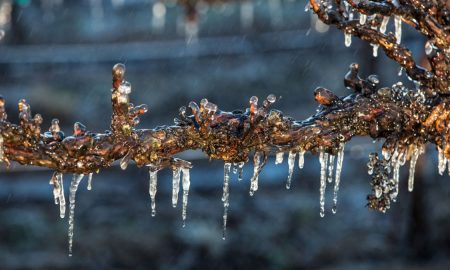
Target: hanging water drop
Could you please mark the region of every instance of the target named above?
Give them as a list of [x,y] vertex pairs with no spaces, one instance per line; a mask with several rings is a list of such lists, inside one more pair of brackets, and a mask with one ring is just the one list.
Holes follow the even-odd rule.
[[396,15],[395,14],[394,19],[395,36],[397,44],[399,44],[401,43],[402,33],[402,27],[401,29],[402,23],[401,16]]
[[319,158],[321,168],[320,173],[320,216],[324,218],[325,212],[325,198],[326,182],[326,178],[328,154],[326,153],[321,149],[320,151]]
[[131,153],[129,152],[121,159],[120,164],[120,166],[122,170],[126,170],[127,167],[130,159],[131,157]]
[[292,177],[294,168],[296,153],[290,151],[288,157],[288,176],[286,184],[286,189],[290,189],[291,185]]
[[88,181],[87,190],[92,190],[92,181],[93,173],[90,173],[88,177]]
[[180,167],[176,167],[173,171],[172,190],[172,206],[175,208],[177,206],[179,190],[180,188],[180,179],[181,169]]
[[344,152],[345,144],[341,143],[339,147],[339,151],[337,157],[336,167],[335,178],[335,182],[333,194],[333,202],[332,213],[335,214],[337,210],[337,204],[338,194],[340,183],[341,174],[343,165]]
[[79,184],[84,176],[85,175],[79,174],[74,174],[71,181],[69,199],[70,206],[69,221],[68,235],[69,239],[69,256],[72,256],[73,239],[74,231],[74,218],[76,202],[76,194]]
[[253,196],[255,191],[259,190],[258,189],[258,184],[259,172],[261,153],[259,152],[255,152],[253,159],[254,161],[254,172],[252,177],[251,180],[250,193],[249,191],[250,196]]
[[223,191],[222,200],[224,208],[223,219],[223,240],[225,240],[226,232],[227,220],[227,216],[229,204],[229,183],[230,173],[231,163],[225,163],[224,166],[224,176]]
[[283,162],[284,152],[280,151],[281,152],[277,152],[276,155],[275,164],[277,165],[282,163]]
[[154,166],[150,165],[149,168],[149,193],[151,200],[151,215],[153,218],[156,214],[156,202],[157,182],[157,170]]
[[187,208],[188,203],[188,199],[190,184],[190,173],[189,168],[182,168],[182,179],[183,197],[182,216],[182,226],[184,227],[186,226]]

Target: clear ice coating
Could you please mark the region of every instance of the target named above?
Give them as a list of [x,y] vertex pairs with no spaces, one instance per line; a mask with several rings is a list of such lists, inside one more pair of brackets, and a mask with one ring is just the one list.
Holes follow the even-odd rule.
[[346,33],[345,31],[344,36],[344,42],[346,47],[350,47],[351,46],[352,38],[351,40],[351,35],[350,33]]
[[328,153],[326,153],[322,150],[320,150],[319,159],[321,168],[320,173],[320,216],[324,218],[325,212],[325,193],[326,187],[327,169]]
[[419,156],[423,153],[424,149],[425,148],[421,145],[417,146],[418,145],[412,145],[412,152],[410,162],[409,174],[408,183],[408,191],[412,192],[414,187],[414,177],[416,164]]
[[290,150],[288,157],[288,176],[286,184],[286,189],[290,189],[291,185],[292,178],[294,167],[294,166],[296,155],[297,154],[291,151]]
[[69,200],[70,206],[69,222],[68,235],[69,241],[68,239],[69,247],[69,256],[72,256],[73,239],[74,231],[74,217],[76,202],[76,194],[79,184],[84,176],[85,175],[79,174],[74,174],[71,181],[70,190]]
[[299,169],[303,169],[304,165],[304,157],[305,151],[303,150],[302,149],[299,153],[298,165]]
[[92,190],[92,183],[93,173],[90,173],[88,177],[88,181],[87,190]]
[[241,181],[243,177],[243,168],[245,164],[245,162],[239,162],[238,165],[238,181]]
[[337,210],[337,201],[341,175],[343,164],[344,152],[345,144],[341,143],[339,148],[339,152],[338,152],[336,164],[335,179],[335,183],[333,193],[333,202],[332,213],[335,214]]
[[182,226],[185,227],[186,225],[187,209],[188,199],[190,184],[190,173],[189,168],[182,168],[182,184],[183,192],[182,219]]
[[401,16],[396,15],[395,14],[394,19],[395,36],[397,44],[399,44],[401,43],[402,33],[402,23]]
[[172,206],[175,208],[177,206],[179,190],[180,190],[180,179],[181,169],[180,167],[176,167],[173,171],[172,190]]
[[275,164],[278,165],[276,164],[281,164],[283,162],[284,152],[280,151],[281,152],[277,152],[276,155]]
[[224,166],[224,176],[223,191],[222,200],[224,208],[223,219],[223,240],[225,240],[226,232],[227,221],[227,217],[229,205],[229,183],[230,173],[231,163],[225,163]]
[[259,171],[260,165],[261,153],[259,152],[255,152],[253,159],[254,161],[254,172],[252,177],[251,180],[250,193],[249,191],[250,196],[253,196],[255,191],[259,190],[258,189],[258,185]]
[[151,200],[151,215],[154,217],[156,214],[156,202],[157,182],[157,169],[150,165],[149,168],[149,193]]

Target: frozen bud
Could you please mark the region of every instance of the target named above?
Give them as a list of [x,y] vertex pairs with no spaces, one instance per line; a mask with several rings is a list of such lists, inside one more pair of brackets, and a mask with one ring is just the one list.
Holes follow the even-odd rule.
[[199,108],[197,104],[193,101],[191,101],[188,106],[189,106],[189,107],[192,111],[192,112],[195,116],[199,110]]
[[34,117],[33,122],[37,125],[41,125],[43,121],[43,119],[41,115],[40,114],[36,114]]
[[148,106],[146,104],[142,104],[140,105],[135,107],[136,113],[140,115],[145,114],[148,110]]
[[204,105],[205,110],[209,113],[214,113],[216,112],[218,107],[217,106],[216,104],[209,102]]
[[113,79],[115,80],[122,81],[124,79],[125,71],[126,71],[125,66],[124,64],[119,63],[114,65],[112,71]]
[[256,96],[252,96],[249,101],[250,105],[257,105],[258,102],[258,98]]
[[0,95],[0,108],[4,108],[5,102],[4,98],[2,98],[4,97]]
[[185,118],[186,114],[186,108],[187,107],[183,106],[179,108],[179,115],[183,118]]
[[379,84],[380,80],[379,82],[379,79],[377,75],[369,75],[367,79],[371,84],[375,85]]
[[49,131],[53,134],[54,134],[60,131],[59,120],[57,119],[53,119],[51,122],[51,128],[50,126]]
[[315,89],[314,94],[315,99],[318,103],[326,106],[330,106],[334,104],[339,98],[331,91],[327,89],[322,87],[319,87]]
[[209,101],[205,98],[203,98],[200,102],[200,107],[203,108],[208,102]]
[[79,122],[76,122],[74,125],[74,136],[81,136],[85,135],[86,131],[86,126]]
[[276,96],[272,94],[271,94],[266,97],[268,98],[266,98],[269,103],[274,103],[276,100]]

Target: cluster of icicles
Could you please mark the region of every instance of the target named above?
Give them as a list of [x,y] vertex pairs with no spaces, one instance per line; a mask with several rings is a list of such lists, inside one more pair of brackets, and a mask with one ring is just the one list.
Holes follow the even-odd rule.
[[[365,25],[369,21],[373,19],[377,16],[376,14],[368,16],[368,15],[356,12],[348,2],[349,1],[342,1],[343,6],[344,14],[349,21],[353,20],[355,17],[355,13],[359,15],[359,25]],[[395,36],[397,44],[401,44],[402,32],[402,21],[401,16],[394,15],[394,26]],[[380,24],[379,28],[375,25],[371,26],[372,29],[377,30],[382,34],[386,33],[387,26],[391,16],[384,16]],[[351,33],[344,31],[344,42],[346,47],[350,47],[352,42]],[[329,10],[333,8],[332,1],[328,0],[321,0],[320,5],[326,9],[324,10]],[[377,57],[378,53],[379,45],[377,44],[370,44],[373,48],[373,57]],[[311,8],[309,0],[304,10],[308,12]]]
[[[344,148],[345,144],[341,142],[336,156],[319,149],[320,173],[320,216],[324,218],[325,212],[325,194],[327,183],[331,184],[334,180],[332,214],[336,213],[337,207],[337,201],[344,156]],[[398,195],[399,172],[400,166],[405,164],[407,156],[409,156],[410,162],[408,185],[408,190],[413,191],[415,166],[418,158],[424,151],[424,145],[411,145],[408,149],[402,150],[396,147],[393,152],[383,150],[383,156],[386,160],[390,160],[389,165],[393,168],[392,173],[392,179],[396,186],[393,202]],[[186,223],[188,198],[190,183],[190,173],[189,168],[183,167],[178,167],[173,170],[172,199],[173,208],[177,206],[180,184],[182,189],[182,214],[183,228]],[[223,239],[225,239],[229,202],[229,192],[230,176],[231,172],[238,175],[238,180],[242,181],[244,162],[237,163],[224,163],[224,170],[223,193],[222,198],[224,210],[223,215]],[[69,205],[69,222],[68,234],[69,240],[69,256],[72,256],[72,249],[74,230],[74,216],[76,200],[76,192],[81,181],[85,175],[79,174],[74,174],[72,178],[70,186]],[[64,192],[63,173],[57,172],[51,177],[50,184],[54,187],[53,192],[55,204],[59,205],[61,218],[65,218],[66,206],[66,202]],[[156,215],[157,174],[158,170],[155,166],[149,164],[149,191],[151,202],[151,209],[152,217]],[[297,154],[299,155],[298,162],[298,166],[301,170],[304,166],[304,150],[297,153],[290,151],[288,154],[288,175],[285,188],[290,189]],[[254,165],[253,175],[250,180],[250,194],[252,197],[258,189],[258,178],[263,166],[261,160],[262,152],[256,152],[253,157]],[[438,168],[441,175],[443,174],[449,162],[445,156],[442,149],[438,148],[439,152],[438,156],[439,160]],[[283,163],[284,151],[276,152],[275,164],[279,164]],[[0,135],[0,161],[3,157],[3,139]],[[92,190],[92,172],[88,176],[88,182],[87,189]],[[382,195],[384,190],[375,188],[375,195],[378,197]],[[373,174],[373,167],[369,166],[369,174]],[[450,175],[450,163],[448,169]]]

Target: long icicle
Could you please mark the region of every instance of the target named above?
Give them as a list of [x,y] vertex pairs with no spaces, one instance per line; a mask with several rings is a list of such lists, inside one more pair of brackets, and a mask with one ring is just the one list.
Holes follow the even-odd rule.
[[183,197],[182,216],[182,226],[184,227],[186,226],[187,208],[188,203],[188,199],[190,184],[190,173],[189,168],[184,168],[183,166],[182,171],[182,179]]
[[319,158],[321,168],[320,173],[320,216],[324,218],[325,212],[325,200],[326,180],[326,174],[328,154],[323,151],[321,148]]
[[225,163],[224,166],[224,176],[223,191],[222,200],[224,208],[223,219],[223,235],[222,237],[225,241],[226,233],[227,219],[228,215],[229,201],[229,183],[230,173],[231,163]]
[[334,215],[337,211],[337,207],[338,193],[340,185],[340,181],[343,164],[344,152],[345,144],[341,142],[339,149],[339,153],[338,151],[336,166],[335,177],[335,181],[333,195],[333,203],[332,212]]
[[172,190],[172,206],[175,208],[177,206],[179,190],[180,190],[180,179],[181,169],[180,167],[176,167],[173,171]]
[[286,189],[290,189],[292,180],[292,178],[294,167],[295,162],[296,154],[295,152],[290,151],[288,157],[288,176],[286,184]]
[[335,156],[330,154],[329,156],[328,169],[328,183],[332,183],[333,179],[333,175],[334,167]]
[[260,166],[261,152],[255,152],[253,159],[254,161],[254,173],[251,179],[250,193],[249,191],[250,196],[253,196],[255,191],[259,190],[258,189],[259,168]]
[[78,187],[79,184],[84,176],[85,175],[79,174],[74,174],[71,182],[70,191],[69,201],[70,205],[69,224],[68,233],[69,241],[68,239],[69,247],[69,256],[72,256],[73,239],[74,231],[74,218],[76,202],[76,194]]
[[87,190],[92,190],[92,183],[93,173],[90,173],[88,177],[88,181]]
[[151,215],[153,218],[156,214],[156,202],[157,182],[157,169],[153,167],[155,166],[150,165],[149,168],[149,193],[151,200]]
[[401,43],[402,33],[402,23],[401,16],[396,15],[395,14],[394,19],[395,36],[397,44],[399,44]]
[[65,217],[66,207],[66,203],[64,191],[63,174],[61,173],[57,173],[56,176],[56,180],[58,181],[60,188],[59,198],[60,214],[60,218],[64,218]]

